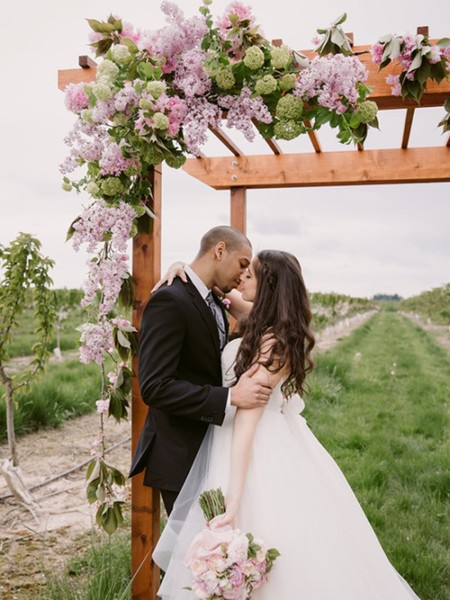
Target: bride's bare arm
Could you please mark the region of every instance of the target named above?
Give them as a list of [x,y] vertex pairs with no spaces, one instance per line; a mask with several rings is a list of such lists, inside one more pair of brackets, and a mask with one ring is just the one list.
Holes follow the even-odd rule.
[[[215,518],[210,524],[214,527],[220,527],[229,524],[233,525],[235,517],[238,511],[252,454],[253,441],[258,424],[264,410],[264,406],[252,409],[237,409],[234,420],[233,426],[230,467],[230,478],[225,500],[226,506],[225,514]],[[260,380],[260,382],[273,387],[277,385],[283,376],[283,370],[275,374],[260,364],[258,370],[254,376]],[[266,343],[266,353],[269,347]]]

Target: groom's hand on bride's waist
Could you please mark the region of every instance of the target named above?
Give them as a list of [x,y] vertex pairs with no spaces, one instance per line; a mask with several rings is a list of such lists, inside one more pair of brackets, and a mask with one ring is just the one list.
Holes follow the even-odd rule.
[[269,399],[272,390],[271,386],[253,377],[258,370],[258,364],[252,366],[249,370],[242,374],[237,383],[231,389],[231,404],[239,408],[251,409],[265,406]]

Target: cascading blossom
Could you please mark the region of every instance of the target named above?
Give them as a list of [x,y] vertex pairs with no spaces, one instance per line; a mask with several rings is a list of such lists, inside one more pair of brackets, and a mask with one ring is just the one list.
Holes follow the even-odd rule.
[[84,364],[94,361],[99,365],[103,364],[106,354],[113,351],[114,343],[112,335],[112,326],[106,319],[102,319],[97,323],[86,323],[77,328],[81,331],[80,344],[80,361]]

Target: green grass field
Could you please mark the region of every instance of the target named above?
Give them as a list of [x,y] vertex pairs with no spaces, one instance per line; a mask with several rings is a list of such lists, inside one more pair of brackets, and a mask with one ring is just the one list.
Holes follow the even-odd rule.
[[427,334],[393,311],[382,311],[332,351],[317,357],[317,369],[310,379],[311,395],[305,413],[311,428],[340,466],[353,488],[389,557],[398,570],[411,584],[422,600],[447,600],[450,593],[448,585],[449,572],[448,537],[448,500],[450,488],[450,456],[448,440],[448,402],[450,386],[450,356]]

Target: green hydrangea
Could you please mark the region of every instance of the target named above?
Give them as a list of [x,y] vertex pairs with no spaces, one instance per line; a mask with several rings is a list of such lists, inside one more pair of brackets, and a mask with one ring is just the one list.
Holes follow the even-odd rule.
[[234,86],[235,82],[235,78],[232,72],[231,68],[222,68],[217,72],[216,77],[216,82],[218,87],[225,90],[230,89]]
[[94,182],[92,181],[88,183],[86,187],[86,192],[92,196],[95,197],[99,194],[100,190],[99,186]]
[[139,107],[140,108],[144,110],[152,110],[152,104],[148,99],[144,98],[140,98],[138,103]]
[[119,71],[118,66],[113,62],[105,58],[97,67],[97,80],[102,80],[104,79],[109,80],[114,79],[118,75]]
[[72,184],[69,182],[64,181],[62,184],[62,189],[65,191],[70,192],[72,189]]
[[119,112],[117,112],[113,117],[112,121],[114,126],[123,126],[127,124],[129,120],[129,118],[126,114]]
[[373,101],[368,100],[362,103],[358,108],[355,113],[358,117],[361,123],[370,123],[376,118],[378,110],[377,104]]
[[286,67],[290,59],[290,51],[288,45],[283,45],[280,47],[271,47],[271,56],[272,66],[276,69],[282,69]]
[[181,167],[185,163],[186,159],[186,157],[182,155],[171,155],[166,158],[166,164],[170,167],[177,169]]
[[248,68],[252,70],[256,70],[262,67],[264,63],[265,59],[263,51],[257,46],[252,46],[247,49],[243,61]]
[[154,114],[153,119],[153,125],[155,129],[162,130],[168,129],[169,125],[169,120],[167,116],[160,112],[158,112]]
[[83,109],[80,114],[81,119],[84,121],[89,124],[93,124],[93,113],[92,109]]
[[287,140],[291,140],[299,136],[304,130],[301,124],[293,120],[283,120],[276,123],[274,127],[274,133],[276,138],[281,139]]
[[281,90],[284,91],[288,91],[294,88],[296,83],[297,76],[293,73],[288,73],[283,76],[279,81],[279,85]]
[[112,90],[108,84],[102,81],[95,83],[92,87],[92,92],[98,100],[109,100],[112,96]]
[[267,95],[273,93],[277,88],[277,82],[275,78],[271,75],[266,75],[261,79],[257,80],[255,86],[255,93],[258,95]]
[[121,44],[117,44],[112,46],[111,50],[111,54],[112,58],[116,63],[121,65],[127,63],[131,59],[131,55],[127,46]]
[[146,84],[146,88],[148,92],[149,92],[154,99],[158,99],[166,90],[166,86],[165,82],[161,81],[151,81]]
[[287,94],[278,101],[276,108],[276,115],[279,119],[284,120],[298,120],[301,118],[303,111],[303,102],[301,98],[295,97],[291,94]]
[[124,187],[122,183],[119,178],[115,177],[108,177],[102,181],[101,186],[101,191],[104,195],[109,196],[116,196],[124,192]]

